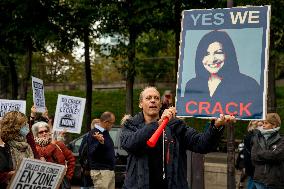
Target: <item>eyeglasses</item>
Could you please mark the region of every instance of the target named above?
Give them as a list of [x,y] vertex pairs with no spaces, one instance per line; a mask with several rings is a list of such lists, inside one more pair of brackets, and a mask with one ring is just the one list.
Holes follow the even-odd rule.
[[39,131],[38,134],[48,133],[50,131],[46,130],[41,130],[43,131]]

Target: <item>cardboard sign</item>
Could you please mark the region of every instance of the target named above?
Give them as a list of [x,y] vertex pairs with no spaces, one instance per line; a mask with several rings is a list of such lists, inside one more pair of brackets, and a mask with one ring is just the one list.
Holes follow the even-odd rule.
[[42,113],[46,111],[45,100],[44,92],[44,88],[43,81],[40,79],[33,77],[32,78],[32,85],[33,95],[33,99],[34,105],[37,111],[38,112],[42,112]]
[[57,189],[61,183],[66,171],[66,167],[63,165],[52,163],[34,159],[24,158],[23,159],[19,167],[17,168],[16,173],[13,177],[10,184],[8,188],[11,189]]
[[268,58],[270,9],[270,6],[264,6],[252,7],[243,7],[220,9],[187,10],[183,11],[178,76],[176,95],[176,106],[179,117],[199,117],[204,118],[219,117],[220,114],[226,114],[233,115],[238,119],[256,120],[265,118],[266,112]]
[[82,124],[83,117],[85,105],[85,98],[73,97],[75,96],[58,95],[58,97],[55,116],[53,128],[54,130],[61,131],[66,130],[67,132],[76,133],[80,133]]
[[2,118],[7,112],[14,111],[18,111],[23,113],[24,115],[26,112],[26,101],[20,100],[14,100],[0,99],[0,118]]

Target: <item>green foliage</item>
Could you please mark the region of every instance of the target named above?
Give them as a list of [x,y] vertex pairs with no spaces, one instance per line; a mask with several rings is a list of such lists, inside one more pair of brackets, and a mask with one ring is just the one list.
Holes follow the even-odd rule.
[[276,62],[275,74],[275,78],[278,79],[283,79],[284,77],[284,53],[282,52],[273,51],[273,55],[270,56],[274,56],[276,58],[275,62]]
[[[176,73],[172,73],[175,64],[174,51],[171,50],[174,48],[174,36],[173,32],[164,32],[157,30],[152,29],[147,33],[142,33],[137,40],[137,75],[145,79],[150,85],[154,85],[156,81],[160,81],[167,77],[169,81],[173,80]],[[174,57],[170,60],[169,57]]]
[[[147,57],[147,52],[154,52],[156,57],[157,52],[154,47],[159,50],[160,45],[156,45],[152,42],[153,46],[147,44],[147,47],[152,47],[152,49],[145,50],[146,48],[141,49],[144,39],[148,33],[150,38],[152,31],[156,29],[156,34],[170,31],[174,26],[173,5],[171,0],[153,1],[149,1],[146,2],[139,0],[134,1],[103,1],[100,5],[100,11],[103,16],[100,21],[98,28],[99,33],[103,36],[109,35],[114,36],[118,39],[118,43],[116,45],[110,44],[109,49],[111,53],[111,56],[117,58],[119,64],[122,62],[127,64],[121,64],[120,67],[121,73],[127,71],[131,74],[135,74],[132,64],[139,62],[135,61],[136,57],[132,57],[134,60],[130,60],[126,61],[129,57],[132,51],[137,49],[138,55],[142,49]],[[141,45],[136,44],[136,40],[141,41]],[[169,38],[165,38],[160,44],[165,42]],[[174,54],[173,50],[170,54]],[[140,39],[137,38],[141,35]]]
[[283,10],[284,6],[284,1],[280,0],[235,0],[234,3],[235,6],[241,6],[252,5],[256,6],[271,5],[271,16],[270,35],[270,49],[272,49],[278,51],[283,51],[284,47],[284,31],[283,27],[284,21],[284,15],[281,10]]
[[32,67],[32,76],[34,76],[43,79],[45,84],[52,83],[62,83],[67,82],[65,81],[72,82],[77,81],[81,79],[83,74],[83,64],[79,62],[69,53],[63,53],[60,51],[51,51],[53,52],[43,53],[35,53],[33,57],[33,60],[34,64]]
[[116,66],[114,65],[113,64],[112,59],[102,58],[95,58],[94,63],[91,65],[92,69],[92,76],[93,82],[98,84],[109,83],[114,83],[118,81],[122,81],[122,77],[120,73],[118,71]]
[[[120,126],[120,120],[125,114],[125,90],[109,90],[105,91],[101,90],[94,90],[93,93],[93,105],[92,118],[97,118],[105,111],[110,111],[114,113],[116,117],[116,124]],[[50,115],[54,115],[56,107],[57,99],[58,94],[70,95],[71,96],[83,97],[85,96],[84,92],[77,90],[70,91],[61,91],[57,92],[49,91],[45,91],[46,106],[47,106]],[[190,126],[201,132],[205,129],[208,122],[208,119],[190,118],[185,119],[189,126]],[[277,112],[281,117],[284,123],[284,87],[277,87],[277,99],[278,105]],[[235,139],[242,139],[246,133],[246,129],[249,121],[238,121],[234,124],[235,128]],[[138,106],[139,102],[139,95],[142,89],[135,89],[134,92],[134,102],[133,100],[135,114],[141,110]],[[27,116],[30,112],[30,108],[32,105],[32,94],[29,92],[27,100]],[[82,132],[83,134],[86,130],[85,120],[83,120]],[[284,126],[283,122],[280,132],[284,134]],[[165,90],[161,89],[159,90],[161,93]],[[226,134],[222,137],[226,138]]]

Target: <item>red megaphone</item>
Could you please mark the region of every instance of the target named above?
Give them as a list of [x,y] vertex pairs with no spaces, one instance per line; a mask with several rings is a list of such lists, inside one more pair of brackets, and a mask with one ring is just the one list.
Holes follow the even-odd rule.
[[161,124],[158,128],[153,134],[149,140],[148,139],[147,144],[148,146],[153,148],[153,146],[154,148],[162,132],[166,126],[169,121],[169,118],[167,117],[165,117]]

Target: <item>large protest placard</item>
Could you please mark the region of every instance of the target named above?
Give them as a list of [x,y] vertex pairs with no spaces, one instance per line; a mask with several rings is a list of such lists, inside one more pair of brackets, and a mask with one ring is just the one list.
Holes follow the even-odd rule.
[[66,169],[65,165],[62,165],[43,161],[34,159],[24,158],[23,159],[19,167],[17,168],[16,173],[13,177],[11,182],[9,186],[7,187],[10,189],[57,189],[61,183],[66,171]]
[[199,117],[204,118],[217,117],[221,114],[227,114],[234,115],[237,119],[252,120],[264,119],[266,114],[268,58],[270,10],[270,6],[260,6],[258,7],[251,6],[247,7],[241,7],[221,9],[213,9],[189,10],[183,11],[182,20],[178,77],[176,95],[177,116],[182,117]]
[[53,128],[56,130],[61,131],[66,130],[67,132],[76,133],[80,133],[82,124],[83,117],[85,106],[85,98],[75,97],[74,96],[58,95],[58,97],[55,116]]
[[33,98],[34,105],[35,107],[37,112],[42,112],[42,113],[46,111],[45,100],[44,91],[44,87],[43,82],[42,80],[35,77],[32,77],[32,82]]
[[12,100],[4,99],[0,99],[0,118],[1,118],[8,112],[13,111],[17,111],[21,112],[25,114],[26,112],[26,101],[22,100]]

